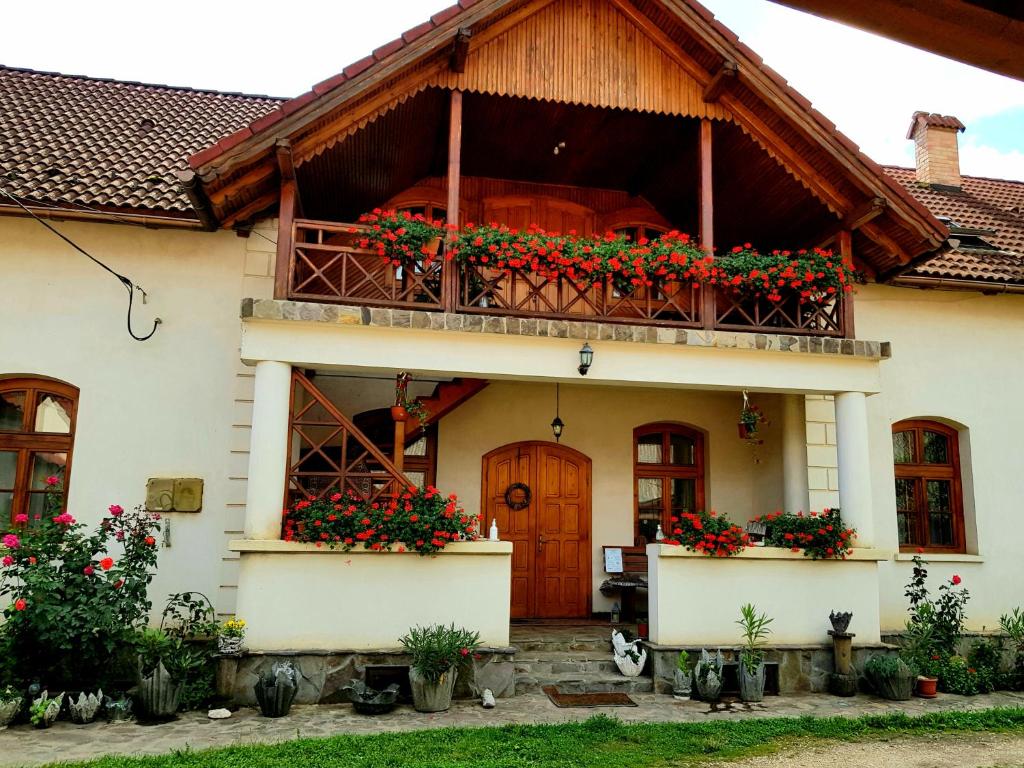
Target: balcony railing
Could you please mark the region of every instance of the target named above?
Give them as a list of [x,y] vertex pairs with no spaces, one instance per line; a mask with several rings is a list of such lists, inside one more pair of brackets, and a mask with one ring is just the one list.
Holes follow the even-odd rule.
[[287,286],[289,299],[411,309],[566,320],[637,324],[747,332],[843,337],[852,332],[852,303],[848,294],[822,306],[791,298],[778,302],[743,299],[729,291],[669,281],[653,287],[609,284],[578,285],[566,278],[548,278],[532,272],[509,271],[440,260],[411,269],[388,264],[375,253],[357,247],[363,228],[357,225],[295,219],[293,223]]

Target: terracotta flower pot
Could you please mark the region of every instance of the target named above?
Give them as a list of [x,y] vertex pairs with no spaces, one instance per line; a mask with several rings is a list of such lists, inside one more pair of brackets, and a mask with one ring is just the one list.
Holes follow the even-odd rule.
[[923,698],[937,698],[937,686],[938,678],[925,676],[922,675],[917,677],[917,683],[916,696]]
[[403,406],[397,405],[391,407],[391,416],[393,421],[398,422],[405,422],[408,418],[408,410]]
[[438,253],[442,240],[442,238],[438,236],[433,238],[426,242],[423,248],[424,253],[430,255],[435,255]]

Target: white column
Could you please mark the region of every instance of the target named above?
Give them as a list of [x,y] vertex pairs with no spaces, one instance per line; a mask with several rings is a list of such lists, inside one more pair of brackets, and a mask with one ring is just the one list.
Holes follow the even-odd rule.
[[846,525],[857,529],[857,547],[869,547],[873,545],[873,515],[866,396],[861,392],[843,392],[834,396],[835,406],[840,505],[842,517]]
[[249,539],[280,539],[283,501],[285,489],[291,379],[291,365],[276,361],[261,361],[256,364],[251,437],[246,500],[245,537]]
[[784,492],[783,503],[785,513],[809,512],[809,495],[807,445],[807,435],[805,419],[804,395],[782,395],[782,455]]

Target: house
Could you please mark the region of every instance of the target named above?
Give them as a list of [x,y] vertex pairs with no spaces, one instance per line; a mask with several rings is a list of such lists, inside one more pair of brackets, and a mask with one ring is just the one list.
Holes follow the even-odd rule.
[[[279,653],[299,654],[307,672],[306,700],[327,700],[353,666],[380,664],[412,623],[455,622],[480,631],[501,692],[512,692],[513,627],[606,617],[623,595],[603,590],[606,548],[619,549],[647,581],[651,641],[656,651],[734,644],[739,604],[752,601],[775,617],[773,641],[784,647],[823,648],[830,609],[852,610],[858,646],[870,650],[906,619],[903,589],[919,547],[940,575],[962,574],[971,588],[970,627],[993,628],[1024,573],[1015,549],[1015,510],[1024,488],[1012,436],[1021,422],[1012,395],[1024,368],[1018,340],[1024,327],[1024,183],[960,176],[956,118],[915,112],[908,136],[916,145],[917,169],[880,168],[694,0],[463,0],[290,101],[0,68],[0,99],[6,120],[0,140],[0,245],[5,291],[0,323],[0,514],[36,510],[43,477],[62,476],[69,506],[84,520],[117,501],[162,511],[165,525],[154,596],[189,588],[209,594],[219,612],[248,620],[249,671]],[[866,284],[813,303],[745,296],[707,281],[622,284],[439,257],[394,266],[366,247],[360,215],[377,208],[404,210],[457,226],[487,222],[588,236],[617,231],[638,242],[675,230],[690,233],[706,251],[754,243],[763,251],[827,248],[865,275]],[[299,499],[350,492],[379,499],[406,482],[452,492],[485,533],[495,523],[501,540],[456,541],[431,557],[284,540],[281,510]],[[727,559],[658,542],[679,514],[714,510],[742,526],[765,513],[837,508],[858,537],[847,559],[812,560],[788,549],[755,546]],[[745,403],[756,404],[766,419],[755,440],[739,439],[736,422]],[[396,380],[423,420],[395,422]],[[127,288],[84,254],[130,278]]]

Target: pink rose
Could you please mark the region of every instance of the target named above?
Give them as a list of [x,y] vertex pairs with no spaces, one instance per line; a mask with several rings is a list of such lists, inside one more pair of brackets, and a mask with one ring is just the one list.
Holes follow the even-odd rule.
[[83,573],[88,576],[90,576],[94,574],[94,569],[90,564],[83,569]]
[[29,518],[27,514],[22,513],[15,516],[15,522],[20,524],[28,522]]
[[18,537],[14,534],[6,534],[2,540],[3,546],[9,549],[17,549],[20,545],[20,541]]
[[3,557],[2,561],[2,565],[6,567],[13,565],[14,561],[13,557],[8,555]]
[[108,510],[112,516],[117,517],[123,514],[124,509],[120,505],[114,504],[109,507]]
[[48,476],[45,481],[48,486],[55,486],[59,484],[59,479],[55,476]]

